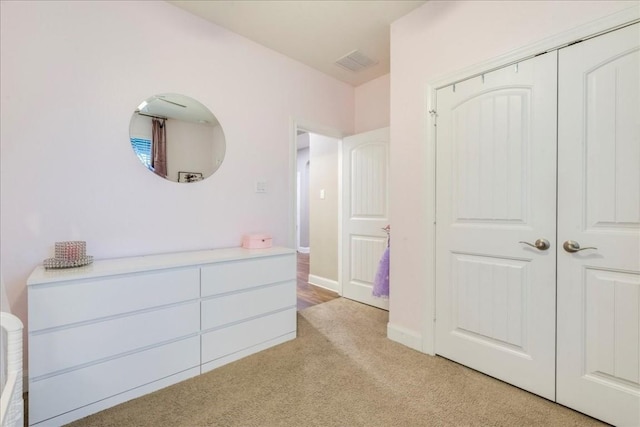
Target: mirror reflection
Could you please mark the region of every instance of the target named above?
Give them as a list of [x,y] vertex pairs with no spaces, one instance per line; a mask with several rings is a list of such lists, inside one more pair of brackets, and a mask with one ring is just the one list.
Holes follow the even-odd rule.
[[153,173],[170,181],[187,183],[200,181],[212,175],[220,166],[224,158],[226,146],[224,133],[218,121],[208,108],[196,100],[185,95],[165,93],[149,97],[140,103],[132,115],[130,123],[130,141],[134,152],[142,164]]

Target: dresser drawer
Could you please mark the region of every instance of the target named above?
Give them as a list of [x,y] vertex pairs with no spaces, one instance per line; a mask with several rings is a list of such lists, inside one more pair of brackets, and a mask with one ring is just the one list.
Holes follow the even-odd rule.
[[205,266],[201,267],[202,296],[207,296],[230,292],[268,284],[292,280],[296,280],[296,259],[293,253],[289,255],[274,256],[222,263]]
[[189,338],[122,357],[37,381],[30,382],[29,391],[29,423],[34,424],[64,413],[169,376],[200,365],[199,343],[200,338],[195,336]]
[[29,317],[29,331],[33,332],[45,328],[50,328],[165,305],[199,298],[199,268],[189,268],[187,269],[163,270],[151,273],[142,273],[85,280],[72,281],[45,285],[30,286],[28,295]]
[[291,308],[271,315],[236,324],[206,333],[201,336],[202,342],[202,349],[201,360],[202,364],[249,348],[279,337],[296,331],[296,308]]
[[29,364],[29,373],[31,378],[35,378],[79,365],[94,363],[102,359],[198,333],[200,328],[200,308],[198,300],[171,307],[148,311],[133,315],[115,318],[95,323],[84,323],[77,326],[33,334],[30,339]]
[[227,324],[262,315],[288,307],[296,307],[296,283],[291,281],[253,290],[211,298],[202,301],[202,316],[201,329],[205,330],[222,326]]

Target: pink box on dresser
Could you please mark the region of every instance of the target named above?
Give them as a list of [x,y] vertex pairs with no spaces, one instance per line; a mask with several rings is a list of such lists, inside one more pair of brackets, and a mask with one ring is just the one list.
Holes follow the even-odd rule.
[[257,249],[268,248],[272,247],[272,237],[267,234],[249,234],[243,235],[242,242],[242,247],[249,249]]

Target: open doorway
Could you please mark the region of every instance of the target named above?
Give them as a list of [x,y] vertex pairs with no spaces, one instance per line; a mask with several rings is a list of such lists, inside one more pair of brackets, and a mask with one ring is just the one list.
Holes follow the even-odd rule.
[[297,266],[297,306],[299,310],[334,299],[339,297],[338,275],[339,271],[339,156],[340,140],[338,139],[309,132],[301,129],[296,129],[296,224],[295,237],[298,261]]

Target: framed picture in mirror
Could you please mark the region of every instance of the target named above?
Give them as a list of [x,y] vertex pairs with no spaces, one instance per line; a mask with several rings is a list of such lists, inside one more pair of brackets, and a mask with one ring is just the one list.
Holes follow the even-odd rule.
[[203,174],[198,172],[193,172],[179,171],[178,174],[178,182],[184,183],[195,182],[203,180]]

